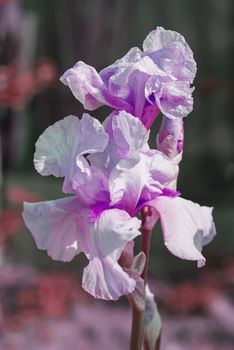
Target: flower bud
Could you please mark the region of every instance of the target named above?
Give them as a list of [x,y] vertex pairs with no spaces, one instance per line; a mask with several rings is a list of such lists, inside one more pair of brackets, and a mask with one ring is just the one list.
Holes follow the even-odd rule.
[[163,117],[163,118],[159,132],[156,140],[158,149],[170,158],[173,159],[183,152],[184,135],[183,120],[182,118],[169,119],[165,117]]

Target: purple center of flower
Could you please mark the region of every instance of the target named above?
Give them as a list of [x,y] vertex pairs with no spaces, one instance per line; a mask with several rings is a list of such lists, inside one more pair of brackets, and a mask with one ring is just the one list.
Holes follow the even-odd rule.
[[178,191],[168,188],[164,188],[162,191],[161,197],[162,196],[170,197],[174,198],[172,197],[177,197],[181,195],[182,194]]
[[96,221],[102,213],[103,211],[110,208],[109,205],[109,203],[105,202],[97,202],[91,207],[88,216],[88,221],[89,223],[93,223],[96,222]]

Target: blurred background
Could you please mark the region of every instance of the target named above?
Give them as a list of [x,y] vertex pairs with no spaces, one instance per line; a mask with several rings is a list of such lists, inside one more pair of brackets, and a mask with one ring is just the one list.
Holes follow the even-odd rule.
[[[173,0],[94,0],[0,0],[0,235],[0,350],[73,350],[106,349],[119,350],[128,348],[131,318],[129,306],[124,299],[114,303],[94,301],[81,290],[81,274],[86,260],[81,256],[66,264],[54,262],[43,252],[38,250],[21,220],[22,202],[54,199],[61,197],[61,181],[37,175],[32,162],[35,142],[45,128],[69,114],[81,115],[82,107],[67,88],[59,82],[59,76],[80,59],[100,70],[122,56],[133,46],[140,47],[146,35],[157,26],[178,31],[184,36],[194,52],[198,67],[198,73],[195,81],[194,110],[185,122],[185,150],[180,172],[179,189],[184,197],[202,204],[213,206],[218,235],[212,243],[204,249],[208,265],[199,271],[193,263],[180,260],[170,255],[163,244],[160,229],[156,228],[152,243],[150,267],[150,285],[156,296],[163,321],[162,350],[195,350],[234,349],[234,120],[233,116],[234,104],[234,2],[230,0]],[[91,113],[103,120],[109,111],[106,107]],[[157,129],[160,123],[160,116],[152,131],[151,140],[153,148]]]

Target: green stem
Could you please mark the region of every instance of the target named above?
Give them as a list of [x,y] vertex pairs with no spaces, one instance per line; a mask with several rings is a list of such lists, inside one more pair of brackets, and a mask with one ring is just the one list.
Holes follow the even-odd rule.
[[130,350],[141,350],[142,348],[144,321],[144,310],[138,310],[134,304],[132,302],[132,328],[131,333]]
[[[150,245],[152,233],[152,227],[148,224],[148,220],[152,214],[151,209],[147,207],[142,210],[142,225],[141,230],[142,234],[141,247],[141,251],[144,252],[146,258],[146,262],[141,276],[144,281],[145,286],[146,285],[147,279],[149,260]],[[144,310],[139,310],[134,303],[131,303],[132,307],[132,328],[131,333],[130,350],[141,350],[142,348],[144,328]]]
[[141,251],[144,252],[146,259],[144,269],[141,276],[144,281],[145,285],[146,285],[148,273],[149,259],[150,247],[152,232],[153,231],[148,229],[143,226],[141,230],[142,234]]

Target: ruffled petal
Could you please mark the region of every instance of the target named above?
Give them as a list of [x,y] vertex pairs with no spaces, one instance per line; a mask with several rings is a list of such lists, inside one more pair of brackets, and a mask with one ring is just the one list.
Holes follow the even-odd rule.
[[198,266],[199,268],[205,264],[205,259],[201,252],[203,246],[207,244],[212,240],[216,233],[215,227],[212,216],[212,208],[201,206],[188,200],[183,199],[179,197],[172,198],[161,196],[152,201],[147,204],[154,207],[159,213],[164,238],[164,242],[169,251],[174,255],[182,259],[193,260],[197,260]]
[[[145,168],[144,160],[143,159],[134,166],[126,167],[126,160],[123,166],[121,166],[121,162],[114,168],[110,174],[109,181],[110,197],[112,205],[118,205],[118,207],[123,209],[127,211],[132,214],[136,207],[139,200],[144,187],[148,182],[147,168]],[[158,192],[161,193],[160,184],[158,184]]]
[[190,87],[187,82],[179,81],[174,82],[166,83],[162,88],[159,93],[155,93],[155,97],[156,103],[158,107],[165,116],[172,119],[176,117],[185,117],[192,112],[193,106],[193,102],[192,93],[194,89]]
[[68,70],[64,73],[60,79],[62,83],[68,86],[71,90],[73,94],[83,105],[85,109],[90,110],[94,110],[98,108],[103,105],[108,105],[114,108],[119,109],[129,109],[129,105],[123,100],[109,91],[104,82],[97,72],[93,67],[88,65],[81,61],[78,61],[74,67]]
[[105,68],[101,70],[99,74],[103,81],[107,82],[105,83],[107,84],[111,83],[111,82],[110,78],[115,75],[116,71],[117,72],[123,71],[126,68],[131,64],[136,62],[141,58],[142,52],[139,48],[135,47],[132,47],[128,52],[128,53],[121,58],[117,60],[112,64]]
[[135,77],[134,82],[138,84],[137,88],[139,91],[139,86],[144,84],[144,77],[156,75],[163,77],[166,77],[166,73],[157,66],[152,59],[148,56],[143,56],[145,57],[142,57],[137,61],[130,64],[130,63],[123,69],[121,69],[117,70],[115,74],[111,77],[109,84],[117,85],[122,86],[127,85],[131,76],[135,74]]
[[[183,36],[175,31],[167,30],[161,27],[157,27],[156,30],[151,31],[146,38],[143,43],[143,50],[146,52],[151,52],[156,51],[167,48],[178,48],[183,54],[183,71],[181,75],[188,78],[191,84],[196,74],[196,63],[193,56],[193,53]],[[175,64],[178,63],[174,59]]]
[[[138,230],[141,224],[137,218],[132,218],[128,213],[123,210],[117,209],[112,209],[104,210],[94,224],[88,226],[89,233],[83,235],[82,248],[84,252],[88,254],[90,258],[95,257],[104,257],[110,255],[117,260],[119,259],[121,253],[125,246],[127,241],[134,239],[134,238],[141,233]],[[80,218],[78,218],[78,221],[80,224]],[[85,216],[81,221],[85,220]],[[82,222],[87,225],[87,221],[86,222]]]
[[127,242],[133,239],[140,234],[139,228],[141,223],[137,218],[131,218],[127,212],[117,209],[110,209],[102,212],[100,216],[94,224],[87,223],[84,216],[77,218],[83,233],[81,245],[83,250],[90,261],[88,267],[84,270],[83,281],[83,288],[88,292],[97,298],[112,300],[116,300],[122,295],[127,294],[135,288],[135,281],[126,274],[118,264],[118,260]]
[[81,121],[76,116],[69,116],[49,127],[45,131],[39,138],[36,144],[36,151],[34,157],[34,162],[36,170],[42,175],[53,175],[56,177],[65,177],[63,190],[67,193],[73,193],[72,181],[83,183],[85,177],[89,175],[89,165],[85,158],[81,155],[88,153],[102,152],[108,143],[108,136],[100,122],[87,114],[83,114]]
[[62,83],[70,88],[74,96],[83,104],[85,109],[92,110],[96,109],[105,104],[105,101],[102,94],[102,89],[105,88],[102,80],[95,69],[91,66],[88,65],[81,61],[78,61],[74,67],[68,70],[61,76],[60,80]]
[[139,119],[134,117],[130,114],[124,111],[120,111],[119,113],[114,115],[111,118],[112,133],[114,138],[114,142],[116,147],[116,151],[120,158],[134,158],[134,156],[144,149],[147,143],[149,135],[146,129]]
[[127,166],[127,161],[122,162],[120,161],[110,174],[109,181],[110,196],[112,203],[125,210],[132,214],[135,213],[136,206],[140,203],[150,200],[163,193],[163,187],[176,178],[178,169],[171,160],[158,151],[154,150],[148,150],[140,154],[140,160],[135,166],[131,165]]
[[105,120],[104,125],[105,129],[109,136],[109,141],[108,145],[103,153],[99,154],[95,154],[88,158],[92,163],[98,166],[105,167],[110,171],[115,167],[118,162],[122,159],[126,160],[128,167],[129,163],[132,166],[137,163],[140,159],[140,152],[148,147],[148,142],[149,133],[139,119],[124,111],[114,112]]
[[126,100],[132,108],[128,111],[134,115],[142,120],[142,116],[144,113],[145,106],[147,102],[144,91],[145,91],[145,85],[149,76],[156,75],[165,77],[167,74],[160,69],[157,66],[150,57],[146,56],[131,64],[124,69],[119,69],[110,79],[110,87],[112,90],[113,94],[120,96]]
[[25,202],[24,205],[23,218],[26,226],[30,230],[38,248],[47,251],[48,255],[55,260],[69,261],[80,252],[79,244],[78,244],[80,232],[79,231],[74,213],[80,206],[80,205],[74,196],[73,198],[67,198],[58,200],[34,203],[29,203]]
[[162,114],[171,119],[178,117],[185,117],[192,111],[193,107],[193,102],[192,93],[194,89],[190,87],[189,83],[185,81],[174,81],[162,82],[156,77],[151,77],[147,82],[145,88],[145,92],[146,98],[151,101],[153,99]]
[[132,278],[121,268],[119,264],[113,263],[112,259],[107,257],[103,259],[95,258],[90,261],[88,266],[84,269],[82,285],[85,290],[94,297],[97,298],[107,300],[118,300],[122,295],[126,295],[130,293],[134,290],[136,285],[136,281]]

